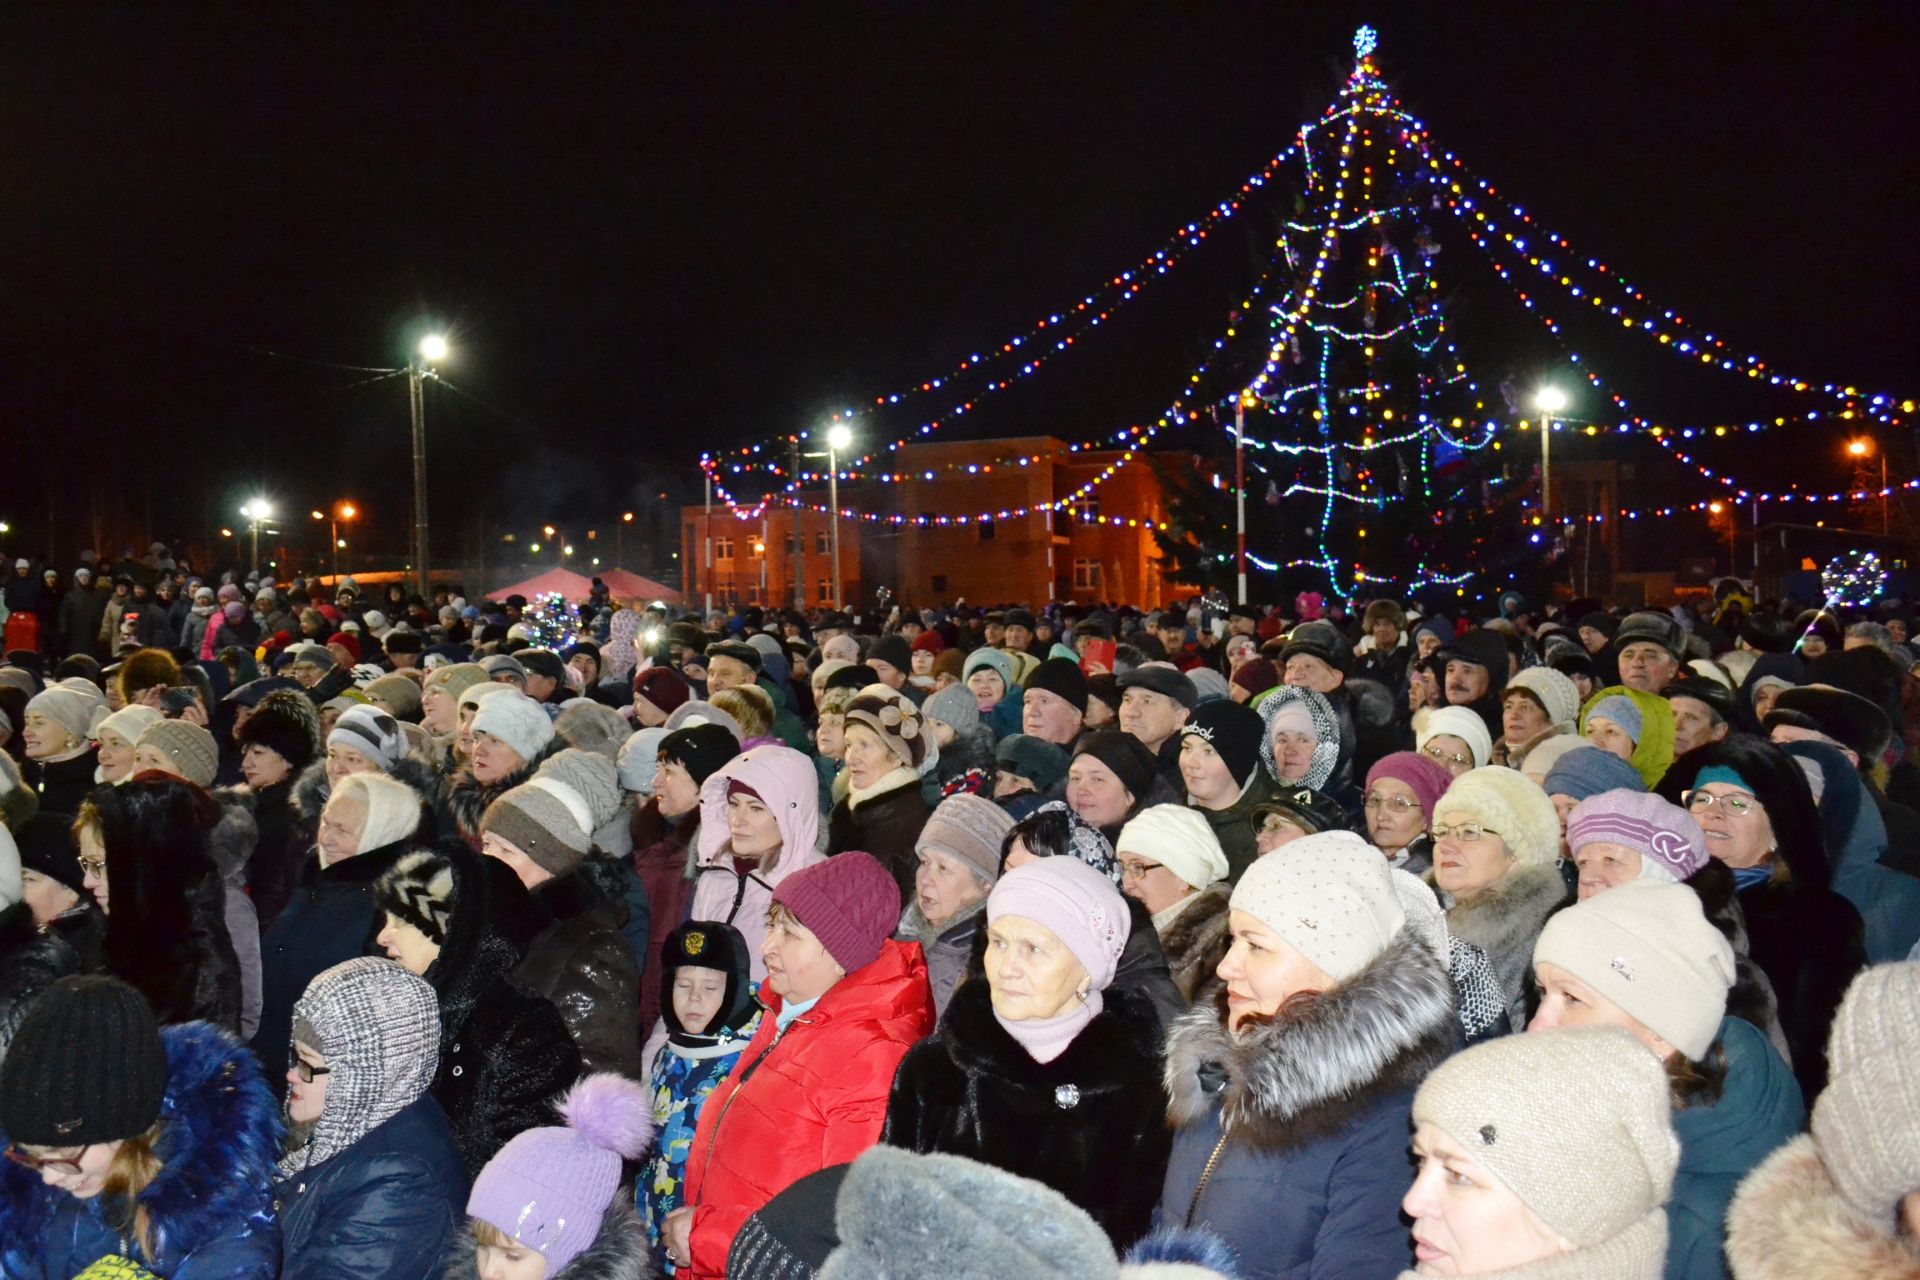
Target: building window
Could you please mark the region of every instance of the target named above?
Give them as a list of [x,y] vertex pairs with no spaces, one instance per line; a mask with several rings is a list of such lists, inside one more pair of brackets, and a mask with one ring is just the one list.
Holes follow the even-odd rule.
[[824,532],[816,533],[816,552],[820,554],[825,554],[829,552],[830,537],[828,533]]
[[731,560],[734,554],[732,538],[728,537],[714,538],[714,558],[724,560]]
[[1091,521],[1097,518],[1100,510],[1097,492],[1089,492],[1075,501],[1070,508],[1075,518],[1081,521]]
[[937,596],[943,597],[948,589],[948,576],[943,574],[937,574],[931,576],[931,591]]
[[824,578],[817,581],[817,600],[822,603],[831,603],[831,579]]
[[790,558],[795,554],[796,546],[796,540],[790,532],[785,539],[785,547],[786,553]]
[[1078,558],[1073,563],[1073,585],[1075,590],[1097,590],[1100,583],[1100,564],[1098,560],[1089,558]]
[[996,533],[995,521],[989,519],[984,519],[976,522],[979,533],[979,540],[983,542],[994,540]]

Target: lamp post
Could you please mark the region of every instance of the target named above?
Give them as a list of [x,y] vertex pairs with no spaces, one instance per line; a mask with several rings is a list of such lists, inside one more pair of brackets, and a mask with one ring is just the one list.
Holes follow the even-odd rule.
[[413,555],[417,590],[423,598],[431,598],[429,567],[428,502],[427,493],[423,380],[431,371],[431,366],[445,359],[449,349],[445,338],[438,334],[425,336],[419,343],[417,355],[408,365],[413,455],[414,503]]
[[[1880,497],[1882,536],[1887,536],[1890,531],[1890,523],[1887,488],[1887,464],[1884,449],[1880,454]],[[1874,452],[1873,442],[1867,438],[1863,437],[1848,441],[1847,450],[1848,454],[1857,460],[1863,460]]]
[[831,582],[834,608],[843,606],[839,521],[839,509],[837,497],[837,453],[850,447],[852,440],[851,430],[842,424],[835,424],[829,428],[827,434],[829,473],[829,501],[831,510],[830,543],[832,562]]
[[1552,384],[1539,389],[1534,396],[1535,403],[1541,414],[1541,454],[1542,464],[1541,487],[1541,522],[1544,527],[1550,522],[1550,438],[1552,417],[1567,407],[1568,399],[1564,391]]
[[257,571],[259,565],[259,523],[272,515],[271,505],[263,498],[255,497],[242,506],[240,513],[249,519],[251,525],[252,553],[251,569]]

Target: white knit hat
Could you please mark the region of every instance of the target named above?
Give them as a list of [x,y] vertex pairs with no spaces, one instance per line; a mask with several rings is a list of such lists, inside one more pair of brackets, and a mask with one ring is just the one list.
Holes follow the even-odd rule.
[[1198,811],[1178,804],[1161,804],[1146,808],[1122,827],[1115,845],[1116,855],[1130,852],[1154,860],[1197,891],[1228,878],[1231,870],[1218,840],[1206,819]]
[[1583,1028],[1505,1036],[1474,1045],[1436,1067],[1419,1089],[1411,1111],[1416,1124],[1434,1124],[1491,1171],[1549,1226],[1583,1250],[1610,1241],[1665,1205],[1670,1195],[1680,1150],[1672,1125],[1667,1076],[1658,1059],[1622,1028]]
[[1516,689],[1526,690],[1539,701],[1553,727],[1563,732],[1572,732],[1580,701],[1577,688],[1567,676],[1549,667],[1539,666],[1524,669],[1508,680],[1502,697]]
[[517,690],[502,685],[503,694],[485,697],[479,704],[472,723],[472,731],[476,734],[484,732],[502,741],[525,762],[532,762],[554,738],[553,723],[540,704]]
[[1560,836],[1559,817],[1545,791],[1518,771],[1498,765],[1473,769],[1457,777],[1435,806],[1434,822],[1446,826],[1465,817],[1500,835],[1509,854],[1519,861],[1549,867],[1557,861]]
[[113,733],[130,745],[136,744],[144,730],[163,718],[160,712],[146,705],[135,703],[123,707],[104,718],[95,731],[96,739],[107,733]]
[[1844,1200],[1870,1221],[1891,1228],[1901,1199],[1920,1185],[1920,1089],[1911,1066],[1920,1052],[1920,962],[1878,964],[1859,972],[1833,1019],[1828,1051],[1829,1083],[1812,1107],[1811,1132],[1822,1163]]
[[1462,706],[1448,706],[1428,712],[1425,727],[1417,736],[1416,747],[1422,751],[1434,736],[1449,735],[1459,738],[1467,744],[1475,766],[1484,767],[1492,757],[1492,740],[1486,725],[1476,713]]
[[1556,913],[1548,920],[1534,948],[1534,964],[1551,963],[1578,979],[1695,1062],[1704,1059],[1718,1035],[1735,972],[1734,952],[1723,934],[1705,918],[1697,893],[1682,885],[1635,881],[1603,892]]
[[103,697],[90,697],[80,690],[63,683],[57,683],[48,686],[28,701],[25,711],[27,715],[42,714],[62,727],[76,744],[84,744],[93,738],[108,713]]
[[1386,949],[1406,923],[1406,913],[1390,877],[1390,865],[1381,853],[1355,832],[1329,831],[1298,838],[1257,859],[1242,875],[1232,894],[1229,908],[1254,916],[1339,984],[1358,974]]

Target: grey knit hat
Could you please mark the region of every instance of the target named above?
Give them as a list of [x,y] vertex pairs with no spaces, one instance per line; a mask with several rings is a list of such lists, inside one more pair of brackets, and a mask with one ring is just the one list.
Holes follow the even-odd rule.
[[1890,1227],[1903,1197],[1920,1186],[1920,1082],[1916,1082],[1911,1066],[1920,1055],[1920,962],[1899,962],[1868,967],[1854,979],[1833,1020],[1828,1050],[1829,1082],[1813,1107],[1811,1130],[1821,1161],[1844,1199],[1868,1220]]
[[1496,1175],[1549,1226],[1581,1249],[1611,1240],[1663,1206],[1670,1197],[1680,1149],[1673,1131],[1667,1077],[1659,1060],[1627,1032],[1616,1027],[1532,1032],[1498,1038],[1470,1047],[1437,1067],[1418,1090],[1412,1112],[1415,1124],[1434,1124]]
[[218,768],[218,746],[211,734],[204,728],[186,721],[161,719],[143,730],[135,746],[149,746],[159,751],[173,761],[180,776],[202,788],[212,787]]
[[998,877],[1002,843],[1014,825],[1011,815],[998,804],[974,794],[957,794],[941,801],[926,821],[915,843],[915,854],[932,850],[957,858],[966,864],[984,884],[991,886]]
[[561,704],[562,709],[554,722],[555,734],[571,747],[583,749],[617,761],[620,749],[632,732],[632,726],[615,709],[584,698],[572,698]]
[[938,720],[950,726],[959,737],[966,738],[980,725],[977,700],[964,685],[953,685],[927,697],[922,706],[923,717],[928,720]]
[[328,747],[340,746],[358,752],[382,771],[390,771],[406,753],[406,744],[397,719],[386,712],[370,705],[360,705],[349,708],[338,717],[326,740]]
[[593,833],[618,811],[621,798],[613,763],[602,756],[570,747],[547,760],[531,780],[504,793],[488,807],[481,824],[482,834],[493,832],[515,846],[553,876],[565,874],[586,857],[593,847]]
[[502,741],[525,762],[533,762],[551,741],[554,735],[553,722],[541,705],[520,691],[503,686],[503,692],[486,696],[480,701],[471,725],[473,734],[486,733]]

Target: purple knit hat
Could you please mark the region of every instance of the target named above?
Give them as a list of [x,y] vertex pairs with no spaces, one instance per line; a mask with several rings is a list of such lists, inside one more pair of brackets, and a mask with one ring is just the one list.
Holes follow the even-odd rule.
[[619,1186],[623,1160],[636,1160],[645,1153],[654,1132],[647,1089],[614,1073],[596,1073],[576,1083],[557,1107],[565,1126],[527,1129],[514,1137],[489,1161],[473,1184],[466,1212],[546,1257],[548,1276],[556,1274],[593,1244],[605,1212]]
[[1365,786],[1370,790],[1375,781],[1383,777],[1398,780],[1412,789],[1429,821],[1433,820],[1435,807],[1453,780],[1452,775],[1441,765],[1421,752],[1401,751],[1385,755],[1368,770]]
[[1610,842],[1631,848],[1669,872],[1676,881],[1684,881],[1704,867],[1708,859],[1703,829],[1687,811],[1654,794],[1625,790],[1609,790],[1580,801],[1572,810],[1567,821],[1568,848],[1576,852],[1587,843]]
[[1029,862],[1003,875],[989,894],[986,911],[989,922],[1012,916],[1030,920],[1054,932],[1092,978],[1092,992],[1101,992],[1112,982],[1132,927],[1125,902],[1110,879],[1074,857],[1052,857]]
[[844,972],[851,973],[873,962],[881,953],[883,944],[899,924],[902,908],[900,890],[892,875],[868,853],[850,850],[791,874],[773,889],[772,902],[786,907],[799,922],[814,934]]

